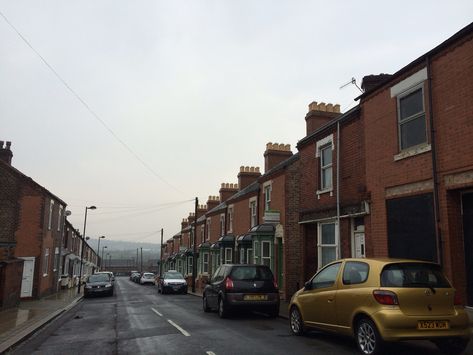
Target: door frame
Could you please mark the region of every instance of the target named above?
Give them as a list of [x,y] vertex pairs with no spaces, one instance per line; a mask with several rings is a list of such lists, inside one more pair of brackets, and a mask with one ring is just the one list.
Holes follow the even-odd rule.
[[[34,286],[35,264],[36,257],[18,257],[23,260],[24,260],[22,276],[22,280],[20,294],[20,298],[25,298],[32,297],[33,290]],[[27,261],[31,261],[33,264],[31,279],[31,288],[28,293],[30,295],[24,296],[23,294],[23,290],[24,286],[23,277],[25,269],[26,263]]]

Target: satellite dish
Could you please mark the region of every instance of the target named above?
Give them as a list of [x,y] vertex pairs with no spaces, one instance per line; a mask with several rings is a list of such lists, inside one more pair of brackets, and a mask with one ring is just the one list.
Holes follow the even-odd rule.
[[70,210],[66,210],[65,214],[66,216],[70,216],[72,214]]

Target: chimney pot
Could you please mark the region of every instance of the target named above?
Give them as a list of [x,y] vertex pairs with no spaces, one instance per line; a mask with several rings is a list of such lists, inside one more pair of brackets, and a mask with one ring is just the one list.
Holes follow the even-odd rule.
[[314,111],[318,110],[317,102],[315,101],[314,101],[310,103],[308,107],[309,107],[309,113],[310,111]]

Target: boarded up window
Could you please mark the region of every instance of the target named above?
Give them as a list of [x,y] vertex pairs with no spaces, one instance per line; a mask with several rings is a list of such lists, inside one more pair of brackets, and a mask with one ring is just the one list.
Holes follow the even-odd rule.
[[421,195],[389,200],[387,202],[388,236],[388,249],[390,257],[401,258],[418,259],[430,261],[437,261],[436,252],[436,242],[434,216],[433,197],[431,193]]

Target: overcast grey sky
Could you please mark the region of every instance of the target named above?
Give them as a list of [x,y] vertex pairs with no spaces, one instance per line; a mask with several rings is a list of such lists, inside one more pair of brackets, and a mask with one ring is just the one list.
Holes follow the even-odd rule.
[[[179,231],[181,219],[194,209],[192,199],[197,196],[203,204],[209,195],[217,195],[221,182],[236,182],[240,165],[264,167],[263,154],[267,142],[289,143],[294,152],[296,143],[305,135],[305,115],[310,101],[340,103],[343,112],[357,104],[353,100],[360,92],[352,85],[339,89],[354,76],[360,86],[363,75],[395,72],[472,22],[473,4],[472,0],[456,1],[285,1],[236,0],[142,1],[107,0],[97,1],[0,1],[0,11],[61,77],[139,158],[130,153],[82,104],[27,45],[4,19],[0,16],[0,139],[12,141],[13,165],[68,203],[71,223],[82,232],[85,206],[96,205],[99,209],[89,212],[86,235],[106,235],[109,239],[159,242],[159,230],[163,228],[166,239]],[[149,166],[155,174],[145,167],[139,159]]]

